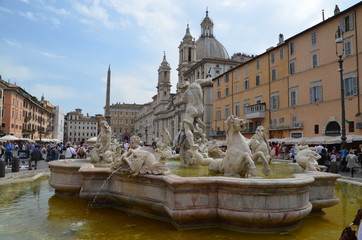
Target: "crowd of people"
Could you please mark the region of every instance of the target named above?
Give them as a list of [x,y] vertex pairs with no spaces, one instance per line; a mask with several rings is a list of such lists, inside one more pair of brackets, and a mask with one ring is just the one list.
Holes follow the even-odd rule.
[[[344,145],[339,151],[335,145],[330,148],[326,148],[328,147],[321,144],[314,146],[315,150],[321,157],[318,161],[318,164],[326,167],[328,172],[331,162],[335,162],[339,163],[339,171],[343,172],[356,171],[356,169],[361,168],[362,156],[362,144],[360,144],[358,148],[353,148],[347,149]],[[276,142],[272,142],[270,145],[271,150],[275,151],[275,158],[279,159],[290,160],[294,160],[299,150],[293,145],[286,145],[284,141],[280,144]]]

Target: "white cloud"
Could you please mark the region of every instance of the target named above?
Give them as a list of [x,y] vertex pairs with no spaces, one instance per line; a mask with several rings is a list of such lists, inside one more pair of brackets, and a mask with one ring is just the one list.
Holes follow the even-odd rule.
[[65,58],[67,57],[62,55],[58,55],[51,53],[47,52],[37,51],[38,52],[42,55],[53,58]]
[[3,38],[4,41],[9,45],[13,47],[19,48],[22,47],[22,44],[15,40],[7,39],[8,38]]
[[19,15],[28,19],[31,21],[35,22],[39,22],[49,24],[47,23],[52,23],[52,25],[57,26],[61,24],[61,21],[57,18],[53,16],[48,16],[42,13],[35,13],[28,11],[26,12],[19,12]]
[[13,11],[7,8],[1,7],[0,6],[0,11],[8,13],[13,13]]

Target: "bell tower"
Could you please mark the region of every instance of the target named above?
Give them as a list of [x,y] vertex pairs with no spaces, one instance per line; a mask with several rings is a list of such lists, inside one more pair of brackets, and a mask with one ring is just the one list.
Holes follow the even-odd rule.
[[183,78],[183,74],[196,63],[196,43],[195,39],[191,36],[189,25],[187,24],[186,32],[179,46],[179,64],[177,69],[178,73],[178,83],[180,83],[184,80]]
[[170,96],[171,86],[170,75],[171,69],[169,63],[167,62],[165,52],[164,53],[163,60],[158,70],[158,82],[157,89],[158,101],[161,103],[166,103],[170,101]]

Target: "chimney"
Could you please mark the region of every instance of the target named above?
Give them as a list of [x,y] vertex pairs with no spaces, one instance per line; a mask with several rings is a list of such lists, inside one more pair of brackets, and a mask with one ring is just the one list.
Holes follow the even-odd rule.
[[284,42],[284,35],[280,33],[279,36],[279,41],[277,45],[283,44]]
[[322,21],[326,20],[325,19],[324,13],[324,9],[322,9]]
[[335,4],[334,15],[336,15],[340,13],[340,10],[337,4],[336,6]]

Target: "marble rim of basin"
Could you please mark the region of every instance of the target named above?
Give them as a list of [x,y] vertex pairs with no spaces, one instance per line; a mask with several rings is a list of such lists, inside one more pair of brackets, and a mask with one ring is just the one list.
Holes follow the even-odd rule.
[[[55,163],[51,168],[52,177],[49,182],[57,191],[70,191],[75,195],[91,201],[97,196],[97,203],[106,203],[120,209],[141,215],[169,221],[178,228],[188,228],[218,226],[240,230],[250,231],[277,232],[293,229],[299,226],[301,220],[312,212],[320,212],[322,208],[332,206],[338,203],[335,193],[334,187],[336,180],[340,175],[336,174],[312,172],[304,174],[294,174],[292,178],[282,179],[236,178],[216,176],[212,177],[182,177],[174,175],[146,175],[133,178],[116,173],[111,176],[112,172],[109,168],[96,168],[91,164],[79,165],[77,170],[70,173],[79,176],[70,178],[63,176],[67,168]],[[78,181],[76,189],[68,189],[60,186],[62,181],[70,186],[69,178]]]

